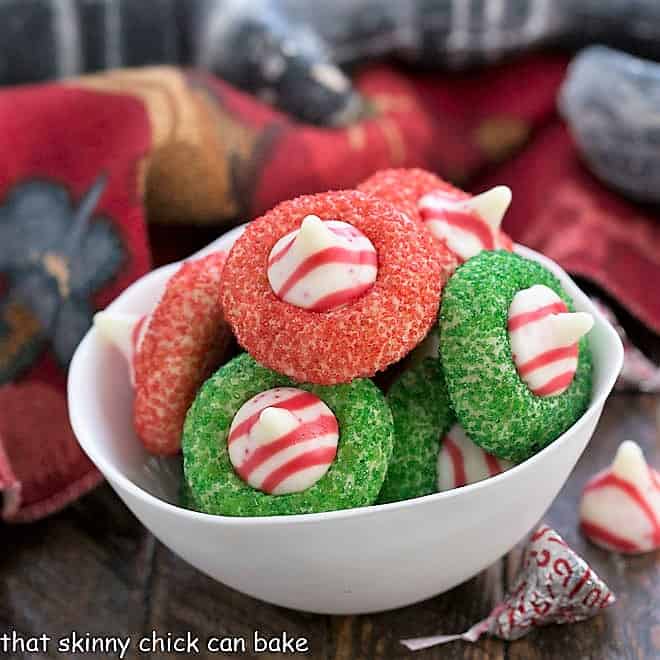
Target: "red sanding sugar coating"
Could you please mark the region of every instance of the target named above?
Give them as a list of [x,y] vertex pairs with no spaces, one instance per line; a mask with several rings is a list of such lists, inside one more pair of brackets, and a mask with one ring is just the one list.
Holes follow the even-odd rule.
[[[456,200],[467,199],[472,196],[432,173],[422,169],[410,168],[380,170],[360,184],[357,189],[361,191],[387,201],[416,221],[423,223],[418,206],[419,201],[424,195],[437,191],[449,193],[456,196]],[[513,246],[510,237],[503,232],[500,232],[500,239],[504,249],[512,252]]]
[[151,318],[141,347],[135,358],[135,375],[136,381],[134,411],[134,422],[137,433],[148,451],[161,455],[175,454],[180,450],[182,428],[186,413],[200,386],[221,363],[227,352],[232,337],[230,328],[224,319],[220,298],[220,284],[226,253],[218,252],[201,259],[184,263],[168,282],[165,292]]
[[[403,216],[390,204],[356,191],[342,191],[305,196],[282,203],[250,224],[229,253],[223,277],[222,300],[227,319],[232,326],[240,344],[260,363],[299,381],[326,384],[348,382],[354,378],[371,376],[406,355],[426,334],[435,321],[442,289],[456,263],[446,250],[438,250],[429,232],[420,232],[417,223]],[[335,219],[351,224],[367,236],[376,248],[378,259],[378,273],[374,285],[358,299],[343,307],[326,312],[313,312],[279,300],[272,291],[267,276],[268,257],[272,248],[281,237],[298,228],[305,217],[311,213],[325,220]]]
[[428,171],[421,169],[401,169],[388,169],[377,172],[359,185],[357,189],[361,191],[387,201],[416,221],[422,222],[418,207],[418,201],[425,195],[435,191],[450,192],[458,199],[468,199],[470,195]]

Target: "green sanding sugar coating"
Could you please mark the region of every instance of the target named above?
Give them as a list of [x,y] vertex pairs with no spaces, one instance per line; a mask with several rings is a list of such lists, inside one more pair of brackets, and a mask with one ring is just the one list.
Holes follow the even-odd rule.
[[[299,384],[287,377],[261,366],[247,354],[241,354],[219,369],[202,387],[188,412],[184,427],[182,445],[185,477],[194,494],[196,509],[211,514],[234,516],[264,516],[312,513],[364,506],[374,503],[384,480],[393,445],[393,424],[391,412],[380,390],[369,379],[356,380],[349,384],[326,386]],[[282,495],[268,495],[249,486],[234,471],[227,451],[227,438],[233,418],[243,404],[257,394],[275,387],[296,387],[311,392],[325,402],[337,418],[340,433],[337,454],[327,473],[315,484],[304,491]]]
[[453,416],[439,358],[426,357],[421,362],[416,362],[397,379],[388,392],[387,397],[394,420],[394,447],[386,478],[378,498],[379,503],[399,501],[437,492],[437,461],[441,438],[453,423]]
[[574,311],[572,302],[555,276],[539,264],[508,252],[484,251],[459,267],[444,289],[440,318],[440,352],[452,406],[460,422],[471,439],[485,450],[498,457],[518,462],[529,457],[553,441],[573,424],[588,406],[592,389],[591,358],[586,336],[580,340],[578,366],[573,382],[565,392],[555,396],[541,397],[534,395],[519,377],[512,357],[507,328],[509,307],[516,293],[537,284],[545,285],[557,293],[567,305],[570,311]]

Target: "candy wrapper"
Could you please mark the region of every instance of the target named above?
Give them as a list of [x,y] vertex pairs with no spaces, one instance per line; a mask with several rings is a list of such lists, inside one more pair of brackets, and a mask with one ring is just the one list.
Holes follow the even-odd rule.
[[512,590],[493,610],[487,618],[473,626],[463,634],[444,635],[402,640],[402,644],[413,651],[457,640],[475,642],[485,633],[507,640],[515,640],[527,634],[531,628],[545,625],[571,623],[588,619],[615,602],[615,596],[601,578],[589,567],[587,563],[568,546],[558,533],[543,524],[532,536],[525,550],[520,571]]

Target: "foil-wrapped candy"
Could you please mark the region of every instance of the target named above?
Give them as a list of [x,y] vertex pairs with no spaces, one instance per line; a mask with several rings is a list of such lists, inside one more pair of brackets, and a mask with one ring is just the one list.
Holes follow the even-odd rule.
[[588,619],[615,602],[616,598],[607,585],[583,559],[573,551],[556,531],[546,525],[542,525],[533,534],[524,552],[520,571],[510,592],[501,603],[497,604],[488,617],[461,634],[442,635],[402,640],[402,644],[413,651],[456,640],[474,642],[485,633],[507,640],[515,640],[525,635],[534,627],[556,624],[572,623]]

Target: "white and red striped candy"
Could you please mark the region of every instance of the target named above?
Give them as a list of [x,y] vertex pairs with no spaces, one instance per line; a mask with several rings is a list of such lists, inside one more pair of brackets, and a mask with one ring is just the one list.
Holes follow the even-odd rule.
[[486,452],[469,438],[460,424],[454,424],[442,440],[440,451],[438,455],[437,472],[438,477],[437,488],[439,492],[460,487],[477,482],[505,471],[514,465],[509,461],[498,458]]
[[323,401],[311,393],[295,388],[282,387],[268,390],[257,395],[245,403],[238,411],[232,422],[227,441],[230,460],[237,474],[252,487],[269,494],[278,495],[303,491],[315,484],[328,470],[336,455],[339,435],[338,423],[333,413]]
[[578,362],[578,340],[590,330],[593,324],[593,319],[590,314],[579,312],[574,313],[568,312],[567,306],[553,290],[544,285],[535,285],[517,293],[512,300],[508,313],[508,331],[513,359],[520,377],[536,396],[553,396],[561,394],[568,388],[573,380]]
[[134,387],[135,383],[134,357],[139,350],[145,335],[151,315],[139,315],[108,311],[102,311],[95,314],[94,319],[94,325],[105,340],[116,346],[129,364],[131,383]]
[[504,241],[499,230],[504,215],[511,201],[511,190],[506,186],[497,186],[481,194],[467,198],[451,191],[435,191],[422,197],[419,202],[419,213],[427,227],[435,237],[445,242],[449,248],[463,261],[474,256],[483,250],[510,249],[509,244]]
[[583,532],[594,543],[612,551],[632,554],[648,552],[660,548],[660,473],[648,466],[640,447],[632,441],[625,441],[620,445],[612,465],[589,480],[584,488],[580,508],[580,525]]
[[322,220],[313,214],[304,218],[300,228],[282,237],[270,252],[267,269],[268,280],[274,293],[282,300],[298,307],[319,312],[324,312],[339,308],[355,300],[369,290],[376,280],[378,270],[376,249],[368,238],[352,225],[338,220]]

